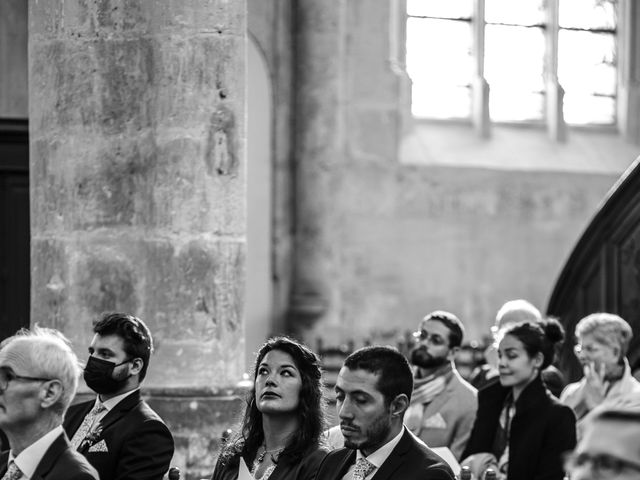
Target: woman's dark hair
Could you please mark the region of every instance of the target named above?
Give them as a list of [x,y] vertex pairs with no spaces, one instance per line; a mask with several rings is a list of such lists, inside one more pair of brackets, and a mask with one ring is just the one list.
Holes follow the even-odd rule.
[[533,323],[531,322],[520,323],[506,328],[503,333],[504,336],[510,335],[521,341],[530,359],[542,352],[544,358],[540,370],[543,370],[553,362],[555,354],[555,346],[564,340],[564,329],[556,319],[550,318]]
[[282,336],[272,338],[262,345],[257,355],[253,373],[254,384],[247,394],[246,401],[246,406],[240,430],[235,436],[226,443],[220,455],[222,463],[237,459],[241,456],[252,462],[256,455],[257,451],[264,442],[264,433],[262,423],[262,413],[258,410],[255,399],[255,384],[258,368],[267,353],[273,350],[284,352],[290,355],[301,375],[302,383],[297,413],[299,420],[299,428],[289,440],[288,445],[282,453],[281,458],[287,457],[291,462],[301,458],[308,448],[319,443],[321,435],[324,429],[324,399],[321,378],[320,360],[317,355],[304,345],[290,338]]

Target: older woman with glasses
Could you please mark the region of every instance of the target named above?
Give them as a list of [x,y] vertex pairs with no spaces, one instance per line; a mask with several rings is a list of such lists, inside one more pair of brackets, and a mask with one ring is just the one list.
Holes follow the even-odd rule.
[[583,367],[584,375],[581,381],[567,385],[560,398],[563,403],[571,407],[579,420],[597,406],[610,407],[621,406],[629,399],[640,396],[640,383],[632,376],[626,355],[632,335],[632,330],[628,323],[617,315],[608,313],[594,313],[580,320],[576,326],[575,331],[577,342],[574,348],[577,357]]

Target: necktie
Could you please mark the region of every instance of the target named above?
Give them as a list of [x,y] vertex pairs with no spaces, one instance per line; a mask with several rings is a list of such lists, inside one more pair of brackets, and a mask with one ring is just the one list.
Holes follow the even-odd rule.
[[353,474],[353,480],[363,480],[377,467],[362,456],[356,461],[355,468]]
[[99,414],[106,410],[106,407],[100,403],[96,403],[96,404],[92,409],[85,417],[82,423],[78,429],[73,436],[71,442],[73,448],[77,450],[78,448],[89,433],[96,418]]
[[19,468],[15,463],[16,462],[12,461],[9,464],[7,471],[1,480],[18,480],[22,475],[22,473]]

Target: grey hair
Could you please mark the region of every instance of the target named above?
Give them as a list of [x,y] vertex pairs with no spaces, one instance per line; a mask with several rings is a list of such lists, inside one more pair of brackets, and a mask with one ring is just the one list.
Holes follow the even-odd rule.
[[592,335],[598,342],[608,346],[620,348],[620,359],[626,356],[633,333],[629,324],[619,316],[611,313],[601,312],[597,312],[589,315],[581,319],[577,324],[575,328],[575,334],[579,339],[587,335]]
[[36,375],[45,378],[58,379],[64,390],[58,402],[51,407],[55,413],[63,416],[75,396],[81,371],[78,359],[71,347],[69,341],[62,333],[55,329],[40,327],[36,325],[31,329],[22,329],[13,336],[4,340],[0,346],[3,349],[10,345],[20,345],[24,347],[28,360],[36,371]]

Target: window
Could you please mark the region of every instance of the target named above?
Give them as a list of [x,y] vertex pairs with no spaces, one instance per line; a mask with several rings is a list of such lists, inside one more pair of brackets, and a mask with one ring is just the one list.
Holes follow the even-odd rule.
[[611,0],[406,0],[406,69],[412,81],[412,115],[417,118],[454,119],[475,119],[485,117],[493,122],[600,125],[616,124],[616,46],[617,1]]

